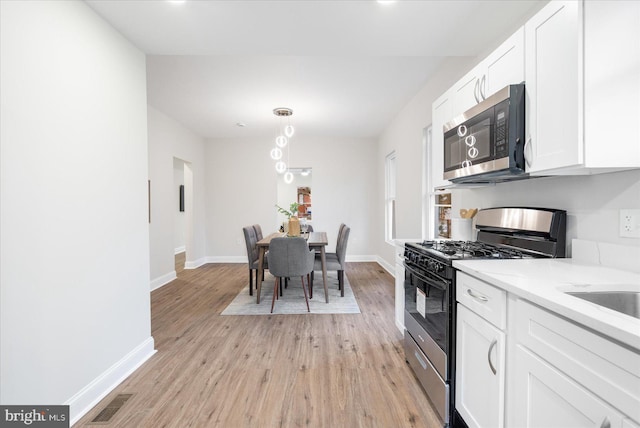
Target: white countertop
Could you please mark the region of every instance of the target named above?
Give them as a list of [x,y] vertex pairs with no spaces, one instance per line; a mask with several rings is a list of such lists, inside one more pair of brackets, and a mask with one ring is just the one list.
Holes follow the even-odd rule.
[[640,274],[570,259],[517,259],[513,260],[462,260],[452,262],[455,268],[530,301],[640,351],[640,320],[635,318],[564,293],[568,291],[640,291]]

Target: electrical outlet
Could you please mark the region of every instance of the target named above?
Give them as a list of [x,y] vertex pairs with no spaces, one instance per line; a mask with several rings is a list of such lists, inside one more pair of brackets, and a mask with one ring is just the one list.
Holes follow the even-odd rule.
[[640,238],[640,209],[620,209],[619,233],[620,237]]

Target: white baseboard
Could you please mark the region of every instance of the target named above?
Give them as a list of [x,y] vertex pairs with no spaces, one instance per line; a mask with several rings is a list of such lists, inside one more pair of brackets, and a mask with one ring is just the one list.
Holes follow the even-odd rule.
[[150,282],[150,291],[156,290],[157,289],[163,286],[176,279],[178,277],[177,276],[175,269],[174,271],[168,273],[157,278],[156,278]]
[[125,356],[119,361],[104,372],[63,404],[70,406],[70,425],[74,424],[88,412],[132,373],[151,357],[155,353],[153,337],[149,337]]
[[248,261],[246,256],[210,256],[206,257],[206,262],[209,263],[245,263],[245,265]]
[[182,246],[175,248],[174,252],[175,252],[176,255],[182,253],[186,251],[186,246]]
[[195,269],[207,263],[206,258],[200,258],[200,259],[193,261],[185,261],[184,269]]
[[394,265],[389,263],[383,258],[379,256],[377,256],[376,262],[385,269],[388,273],[394,277],[395,277],[395,267]]

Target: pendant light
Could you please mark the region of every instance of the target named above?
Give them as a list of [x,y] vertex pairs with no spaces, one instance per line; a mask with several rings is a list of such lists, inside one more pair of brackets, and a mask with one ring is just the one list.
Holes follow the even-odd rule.
[[[280,174],[284,174],[283,178],[285,183],[289,184],[293,182],[293,174],[289,169],[290,140],[296,131],[290,123],[289,119],[293,113],[292,109],[282,107],[273,109],[273,114],[279,118],[278,126],[275,139],[276,146],[270,150],[271,159],[276,160],[275,169]],[[287,152],[287,163],[283,159],[283,150],[286,146]],[[282,119],[287,117],[287,122],[286,126],[283,126]]]

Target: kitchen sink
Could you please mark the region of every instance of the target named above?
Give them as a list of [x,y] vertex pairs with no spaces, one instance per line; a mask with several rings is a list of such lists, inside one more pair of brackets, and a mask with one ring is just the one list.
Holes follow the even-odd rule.
[[609,291],[594,291],[590,292],[567,292],[566,294],[574,296],[593,303],[636,318],[640,319],[640,292],[634,291],[617,291],[613,292]]

